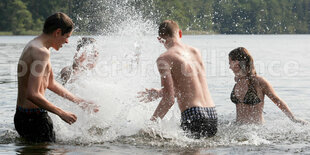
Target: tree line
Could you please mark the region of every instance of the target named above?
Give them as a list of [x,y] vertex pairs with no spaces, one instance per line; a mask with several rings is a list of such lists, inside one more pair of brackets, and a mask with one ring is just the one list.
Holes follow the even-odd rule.
[[79,32],[85,32],[89,34],[94,34],[105,31],[113,31],[113,25],[118,24],[124,20],[130,15],[134,16],[138,14],[145,19],[151,20],[157,23],[165,19],[171,19],[177,21],[184,31],[199,31],[226,34],[310,34],[310,0],[209,0],[136,0],[129,0],[125,1],[121,0],[48,0],[0,0],[0,31],[4,31],[11,32],[16,35],[31,31],[38,32],[42,30],[44,19],[55,12],[63,12],[69,15],[73,20]]

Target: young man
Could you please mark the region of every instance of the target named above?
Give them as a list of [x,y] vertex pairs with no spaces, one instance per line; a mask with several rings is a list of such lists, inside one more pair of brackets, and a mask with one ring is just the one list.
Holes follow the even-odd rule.
[[77,117],[72,113],[58,108],[45,98],[45,92],[47,88],[57,94],[85,108],[91,108],[94,112],[98,111],[97,106],[92,103],[88,103],[84,100],[75,96],[65,89],[62,85],[55,81],[50,60],[50,52],[49,48],[51,47],[58,51],[62,46],[63,44],[68,43],[68,39],[71,35],[73,30],[73,22],[65,13],[56,13],[45,20],[43,33],[29,42],[24,49],[20,57],[18,65],[18,92],[16,112],[14,118],[15,127],[20,136],[28,141],[37,142],[55,142],[55,134],[53,130],[53,124],[51,118],[48,116],[47,111],[51,112],[59,116],[64,121],[70,125],[76,121]]
[[214,104],[207,86],[205,68],[202,61],[201,54],[197,49],[184,44],[181,41],[182,33],[177,23],[171,20],[165,20],[159,27],[159,41],[164,44],[167,51],[160,55],[160,56],[157,60],[157,65],[161,78],[162,90],[152,89],[148,89],[144,92],[140,92],[142,100],[140,101],[148,102],[161,97],[162,98],[151,119],[151,120],[155,120],[158,118],[163,118],[174,103],[176,97],[178,102],[179,108],[181,111],[181,125],[183,129],[191,132],[194,138],[206,137],[210,137],[215,135],[217,131],[217,116]]

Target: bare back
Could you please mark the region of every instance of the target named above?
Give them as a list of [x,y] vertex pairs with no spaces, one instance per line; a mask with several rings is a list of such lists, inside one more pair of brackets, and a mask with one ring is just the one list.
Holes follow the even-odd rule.
[[171,66],[171,73],[173,81],[175,91],[175,95],[177,98],[180,110],[182,112],[189,108],[194,107],[215,107],[207,85],[205,68],[203,64],[200,52],[196,49],[189,46],[183,45],[179,45],[171,48],[165,53],[161,56],[167,57],[172,62],[169,62]]
[[49,58],[49,50],[43,46],[41,41],[35,38],[35,39],[29,42],[24,49],[22,54],[19,60],[18,69],[17,67],[18,81],[18,92],[17,105],[18,105],[24,108],[38,108],[38,106],[33,103],[28,99],[29,93],[29,85],[31,85],[33,80],[39,80],[39,91],[38,93],[43,96],[44,96],[46,90],[49,84],[50,75],[51,71],[51,66]]

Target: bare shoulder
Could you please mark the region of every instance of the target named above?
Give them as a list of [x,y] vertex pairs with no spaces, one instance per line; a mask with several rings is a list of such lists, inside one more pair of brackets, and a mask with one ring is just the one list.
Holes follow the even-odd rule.
[[69,78],[71,74],[71,70],[72,72],[71,67],[72,66],[68,66],[66,67],[65,67],[61,70],[60,75],[61,75],[61,79],[64,79],[62,80],[67,81]]
[[201,53],[200,50],[194,47],[190,46],[186,45],[188,46],[186,46],[189,50],[190,51],[195,55],[199,55],[200,57]]
[[266,89],[269,87],[270,87],[270,82],[269,84],[268,80],[261,76],[256,76],[255,80],[259,85],[261,88]]
[[166,52],[162,54],[158,57],[156,62],[157,64],[158,69],[163,69],[165,70],[170,68],[175,62],[176,56],[174,52],[167,52],[169,51]]
[[164,53],[165,54],[162,54],[158,57],[156,61],[158,66],[166,66],[170,64],[169,61],[170,63],[170,56],[168,54]]
[[25,52],[29,52],[30,53],[33,60],[38,60],[45,61],[49,59],[50,55],[50,51],[46,48],[36,41],[31,41],[27,46],[25,49]]
[[157,62],[160,61],[167,61],[171,60],[174,56],[175,55],[173,51],[169,50],[163,53],[157,58]]
[[71,72],[71,66],[67,66],[65,67],[61,70],[60,74],[66,74],[67,72]]
[[194,47],[189,46],[189,47],[191,50],[192,51],[195,53],[200,55],[201,54],[200,50]]
[[256,76],[255,80],[261,84],[265,84],[264,83],[268,82],[264,77],[260,76]]

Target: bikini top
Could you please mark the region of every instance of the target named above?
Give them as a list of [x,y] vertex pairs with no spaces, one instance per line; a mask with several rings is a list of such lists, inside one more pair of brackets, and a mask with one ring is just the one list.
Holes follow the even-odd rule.
[[253,85],[250,85],[246,94],[243,100],[243,102],[240,102],[238,98],[236,97],[235,92],[235,86],[237,85],[235,85],[232,91],[231,96],[231,101],[236,104],[241,103],[242,103],[250,105],[254,105],[260,103],[261,101],[257,94],[257,93]]

